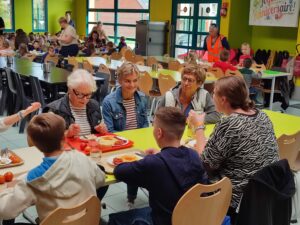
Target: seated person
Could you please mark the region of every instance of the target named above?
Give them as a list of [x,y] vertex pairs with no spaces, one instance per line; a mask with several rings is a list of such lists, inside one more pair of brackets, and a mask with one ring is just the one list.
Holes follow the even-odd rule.
[[127,45],[125,41],[125,37],[123,36],[121,36],[120,39],[120,41],[117,48],[118,48],[119,53],[123,47],[127,47]]
[[201,157],[208,172],[211,172],[211,178],[219,178],[225,176],[231,179],[233,187],[233,192],[232,199],[228,213],[234,223],[236,216],[236,212],[240,202],[244,189],[247,184],[249,179],[259,170],[268,165],[279,160],[278,146],[274,132],[272,123],[266,113],[255,108],[253,103],[249,98],[248,89],[243,78],[239,76],[230,76],[220,78],[215,82],[213,98],[218,112],[226,114],[215,127],[207,142],[204,135],[204,114],[199,115],[191,110],[188,120],[196,129],[196,147]]
[[66,123],[66,137],[72,137],[79,136],[88,135],[92,133],[97,133],[104,134],[108,131],[104,123],[100,123],[102,118],[99,103],[91,98],[93,93],[97,89],[95,80],[93,76],[85,70],[79,69],[73,72],[68,78],[67,83],[68,89],[68,93],[63,97],[49,104],[44,108],[43,112],[48,112],[50,111],[63,117]]
[[110,56],[113,52],[116,52],[116,50],[114,46],[113,42],[109,41],[108,43],[107,41],[106,48],[106,55]]
[[200,66],[190,64],[185,67],[182,72],[181,77],[181,82],[170,91],[168,91],[165,95],[159,102],[158,107],[170,106],[180,108],[187,118],[190,110],[192,109],[198,113],[206,112],[205,123],[217,123],[220,119],[220,114],[216,112],[215,107],[209,92],[201,87],[204,83],[206,78],[206,74],[204,70],[199,67]]
[[198,183],[206,184],[207,180],[207,175],[199,156],[196,151],[183,146],[180,143],[185,127],[186,119],[184,115],[179,109],[172,107],[162,107],[155,113],[153,128],[154,126],[153,135],[158,145],[161,149],[161,152],[147,156],[139,161],[127,163],[122,163],[115,168],[114,173],[117,180],[122,181],[128,184],[139,186],[145,188],[149,191],[149,202],[150,208],[136,209],[121,213],[111,214],[109,223],[110,225],[123,224],[121,225],[133,224],[133,222],[146,221],[142,224],[167,225],[171,225],[171,219],[173,210],[179,200],[185,192]]
[[48,55],[52,57],[55,57],[56,55],[55,49],[54,46],[50,45],[48,48],[48,49],[47,53],[44,54],[42,58],[42,61],[45,62],[45,60]]
[[242,66],[243,66],[243,61],[248,58],[248,59],[252,59],[251,55],[251,51],[250,44],[246,43],[243,43],[241,46],[241,51],[242,55],[240,55],[239,60],[239,64],[237,65]]
[[26,44],[25,43],[21,43],[19,46],[16,56],[19,58],[26,57],[27,54],[29,54],[29,52]]
[[245,58],[243,61],[243,68],[239,70],[243,76],[248,89],[249,89],[249,93],[251,98],[253,98],[254,101],[257,102],[257,96],[258,92],[256,88],[251,86],[253,78],[254,79],[260,79],[262,75],[261,72],[256,73],[252,70],[250,69],[252,65],[252,59],[250,58]]
[[[139,72],[138,68],[133,64],[128,62],[124,62],[117,72],[118,79],[120,86],[117,90],[105,97],[103,102],[102,109],[104,121],[107,126],[109,132],[114,132],[133,129],[148,127],[147,108],[147,100],[145,94],[141,92],[137,91],[138,87]],[[128,206],[131,208],[137,195],[138,188],[128,186]]]
[[13,56],[15,53],[12,48],[11,48],[8,40],[4,39],[2,44],[2,48],[0,50],[0,56]]
[[37,147],[44,155],[43,162],[38,166],[28,172],[25,179],[18,182],[15,187],[6,189],[0,192],[0,218],[7,219],[11,219],[16,217],[27,208],[35,204],[38,212],[39,220],[42,221],[54,210],[59,207],[67,208],[72,207],[83,202],[92,195],[96,195],[96,189],[104,185],[105,179],[105,175],[95,163],[83,154],[77,151],[64,151],[63,146],[65,127],[65,121],[59,116],[52,113],[45,113],[34,117],[30,122],[27,129],[27,135],[28,145]]
[[29,51],[41,51],[40,44],[38,40],[35,40],[33,43],[33,45],[28,45]]
[[87,48],[86,48],[82,51],[84,52],[86,57],[96,56],[97,55],[96,52],[95,45],[91,42],[87,44]]
[[88,48],[88,44],[91,43],[93,43],[95,47],[95,48],[99,48],[102,47],[103,44],[101,38],[100,40],[99,35],[97,31],[95,30],[90,33],[92,34],[90,34],[85,47]]
[[233,66],[228,62],[230,54],[231,53],[227,50],[222,50],[220,53],[220,61],[215,62],[213,65],[213,67],[217,67],[221,69],[225,73],[228,69],[233,71],[237,70],[237,68]]

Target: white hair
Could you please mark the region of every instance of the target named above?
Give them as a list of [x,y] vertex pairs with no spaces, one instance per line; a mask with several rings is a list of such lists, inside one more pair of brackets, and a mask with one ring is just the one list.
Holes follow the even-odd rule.
[[95,80],[93,76],[87,71],[83,69],[76,69],[76,70],[72,72],[69,76],[67,80],[67,85],[69,89],[75,89],[81,85],[83,84],[88,85],[91,89],[92,92],[96,91],[97,88]]

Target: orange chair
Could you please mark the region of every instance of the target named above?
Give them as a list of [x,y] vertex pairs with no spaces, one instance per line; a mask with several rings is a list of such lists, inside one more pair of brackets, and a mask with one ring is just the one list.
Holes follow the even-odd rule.
[[220,78],[225,76],[223,70],[217,67],[211,67],[207,69],[208,74],[209,73],[212,73],[216,78]]

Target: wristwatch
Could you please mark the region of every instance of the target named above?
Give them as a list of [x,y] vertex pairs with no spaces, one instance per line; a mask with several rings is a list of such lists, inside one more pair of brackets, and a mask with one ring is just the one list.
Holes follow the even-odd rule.
[[199,125],[201,126],[197,126],[194,131],[196,132],[197,131],[202,129],[203,131],[205,129],[205,125]]

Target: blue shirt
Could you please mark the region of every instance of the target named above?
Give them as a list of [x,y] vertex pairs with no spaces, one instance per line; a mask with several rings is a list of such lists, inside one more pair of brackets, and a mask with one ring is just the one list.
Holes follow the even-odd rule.
[[27,176],[27,181],[30,182],[44,175],[51,166],[55,163],[58,158],[59,157],[44,157],[43,160],[43,162],[38,166],[30,171]]

